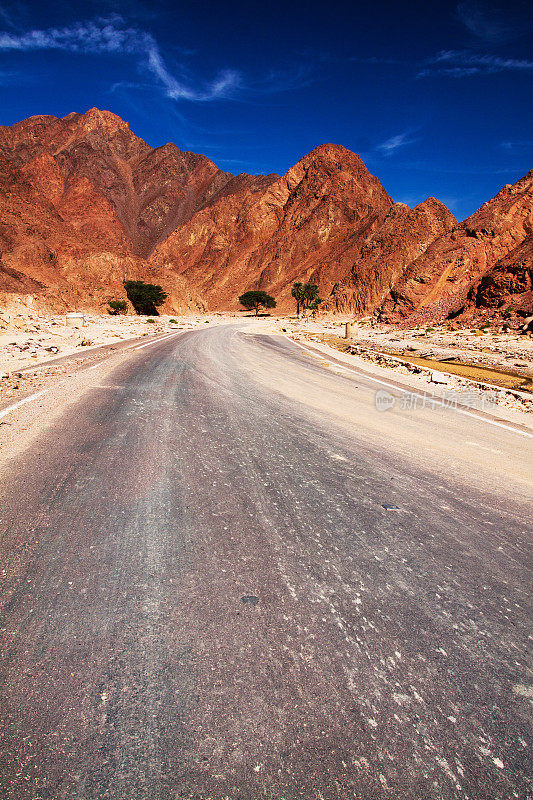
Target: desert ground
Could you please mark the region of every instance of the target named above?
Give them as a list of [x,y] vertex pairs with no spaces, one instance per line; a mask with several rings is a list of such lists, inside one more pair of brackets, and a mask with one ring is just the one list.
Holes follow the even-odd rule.
[[[533,411],[533,337],[513,331],[505,332],[498,328],[482,330],[465,328],[454,330],[441,326],[408,329],[367,321],[354,324],[350,340],[345,339],[345,325],[349,317],[325,316],[319,318],[270,315],[257,317],[261,331],[284,334],[299,342],[312,344],[326,353],[341,353],[346,362],[371,364],[383,372],[402,376],[415,388],[431,391],[437,389],[455,393],[479,392],[478,407],[483,393],[490,392],[492,405],[497,404],[499,408],[527,414]],[[66,315],[39,313],[27,308],[9,308],[0,313],[0,402],[14,401],[26,391],[39,389],[76,365],[89,364],[99,357],[101,348],[115,346],[142,337],[168,335],[174,331],[195,329],[205,326],[238,322],[250,318],[248,313],[217,312],[182,316],[163,315],[154,317],[84,313],[83,325],[68,326]]]

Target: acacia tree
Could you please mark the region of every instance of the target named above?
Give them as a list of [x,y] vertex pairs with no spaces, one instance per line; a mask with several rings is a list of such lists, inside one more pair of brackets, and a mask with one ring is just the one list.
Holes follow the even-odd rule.
[[157,307],[162,306],[168,295],[163,290],[161,286],[147,283],[141,280],[124,280],[123,284],[128,298],[132,304],[137,314],[142,315],[158,315]]
[[255,315],[257,316],[260,307],[271,308],[276,308],[276,300],[264,291],[260,290],[251,290],[239,296],[239,301],[247,310],[255,309]]

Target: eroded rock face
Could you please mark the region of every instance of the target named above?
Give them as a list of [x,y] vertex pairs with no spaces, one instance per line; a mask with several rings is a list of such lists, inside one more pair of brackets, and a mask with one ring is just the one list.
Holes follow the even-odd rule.
[[[382,318],[391,321],[397,321],[408,316],[421,321],[442,319],[456,314],[476,297],[476,287],[497,265],[508,257],[507,268],[513,263],[513,253],[519,253],[519,248],[533,229],[533,170],[515,184],[506,186],[491,200],[487,202],[468,219],[434,241],[421,256],[412,263],[389,293],[381,308]],[[493,282],[493,305],[497,305],[497,282]]]
[[453,228],[458,222],[445,206],[434,198],[430,198],[412,209],[401,203],[393,205],[383,222],[367,239],[361,248],[348,277],[335,286],[325,306],[329,310],[363,316],[371,313],[381,304],[388,293],[398,282],[409,265],[419,257],[436,238]]
[[[147,257],[156,245],[170,234],[175,227],[189,219],[194,212],[212,200],[234,177],[219,170],[206,156],[180,151],[173,143],[154,149],[132,133],[128,124],[111,112],[92,109],[84,114],[72,113],[61,119],[48,116],[32,117],[10,127],[0,127],[0,153],[15,165],[24,169],[31,180],[59,209],[66,218],[79,216],[78,211],[84,204],[87,211],[95,207],[96,223],[101,236],[108,235],[108,243],[114,243],[122,236],[134,254]],[[107,232],[97,206],[103,208],[105,201],[111,210]]]
[[508,308],[533,314],[533,233],[530,233],[520,245],[510,251],[504,258],[500,259],[490,271],[482,279],[473,294],[473,298],[477,306],[483,308]]
[[201,307],[237,309],[239,295],[250,289],[261,288],[276,296],[280,312],[294,309],[290,289],[294,281],[317,283],[326,310],[362,316],[377,311],[385,320],[400,321],[408,318],[433,320],[456,314],[467,304],[497,308],[507,296],[527,306],[531,275],[532,190],[533,173],[503,190],[461,225],[437,199],[430,198],[413,209],[393,202],[377,178],[371,175],[359,157],[340,145],[322,145],[305,156],[283,176],[232,175],[220,170],[205,156],[182,151],[171,143],[154,149],[133,134],[127,123],[112,113],[93,109],[84,114],[72,113],[62,119],[39,115],[0,130],[0,291],[35,292],[56,306],[103,307],[110,298],[123,296],[122,281],[125,276],[162,283],[171,296],[166,309],[175,311]]
[[[110,248],[109,231],[113,221],[117,224],[113,206],[99,194],[85,214],[84,205],[87,195],[82,191],[83,203],[76,216],[76,203],[70,202],[70,222],[64,217],[49,197],[58,197],[52,182],[48,186],[48,196],[40,191],[31,171],[27,173],[0,156],[0,295],[14,293],[34,295],[39,303],[51,310],[60,311],[71,308],[105,310],[108,300],[125,295],[122,285],[123,277],[140,278],[164,284],[169,294],[167,309],[177,312],[200,308],[204,305],[196,292],[177,274],[153,268],[131,253],[127,245],[121,243],[121,227],[117,229],[119,235]],[[98,223],[99,214],[105,229],[103,234]]]
[[334,284],[349,273],[355,256],[368,237],[383,221],[393,205],[378,179],[370,174],[359,157],[339,145],[322,145],[303,158],[282,177],[274,180],[269,176],[218,199],[175,230],[154,252],[150,262],[171,267],[180,272],[202,292],[212,307],[238,308],[237,298],[243,291],[254,288],[265,289],[276,297],[282,310],[293,306],[289,287],[297,280],[319,283],[323,297],[330,292]]

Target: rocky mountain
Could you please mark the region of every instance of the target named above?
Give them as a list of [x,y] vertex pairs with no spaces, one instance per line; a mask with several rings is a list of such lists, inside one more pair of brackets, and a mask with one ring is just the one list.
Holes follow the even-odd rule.
[[432,319],[455,315],[468,306],[499,307],[504,297],[527,309],[531,292],[532,173],[501,192],[463,223],[458,223],[442,203],[432,197],[413,209],[393,201],[357,155],[338,145],[322,145],[304,157],[283,176],[234,175],[221,171],[205,156],[182,151],[171,143],[154,149],[132,133],[128,124],[110,112],[92,109],[84,114],[72,113],[63,118],[36,116],[0,130],[0,293],[32,293],[53,308],[81,307],[102,309],[110,298],[123,296],[122,281],[125,276],[161,282],[169,293],[166,311],[204,307],[238,309],[238,294],[257,287],[276,295],[280,311],[292,310],[290,287],[295,280],[317,283],[328,311],[361,316],[377,311],[384,320]]
[[[77,194],[71,188],[58,199],[57,208],[49,197],[54,191],[52,179],[47,185],[44,170],[40,176],[46,195],[26,172],[0,156],[0,294],[32,294],[49,309],[59,311],[75,308],[101,310],[111,298],[123,295],[122,281],[127,277],[140,277],[164,284],[169,294],[169,308],[185,311],[203,306],[202,300],[184,279],[174,273],[155,269],[131,253],[122,233],[110,247],[111,233],[117,223],[113,205],[92,191],[83,193],[81,205]],[[95,201],[83,211],[91,194]],[[66,196],[70,201],[65,212]]]
[[380,226],[367,238],[354,261],[348,277],[336,285],[326,303],[327,310],[364,316],[371,313],[380,306],[389,292],[395,287],[409,265],[422,255],[434,240],[453,228],[458,222],[445,206],[434,198],[430,198],[412,209],[401,203],[394,204]]
[[[518,295],[530,291],[532,279],[530,238],[533,231],[533,169],[515,184],[505,186],[498,194],[467,219],[433,241],[423,254],[412,262],[391,290],[380,309],[382,318],[391,322],[407,317],[414,321],[432,320],[456,317],[471,304],[495,307],[501,306],[509,294]],[[531,308],[526,296],[515,300],[527,310]]]
[[[72,113],[61,119],[48,116],[35,116],[9,127],[0,127],[0,152],[16,166],[22,168],[30,180],[68,217],[74,215],[74,221],[83,205],[99,218],[98,207],[106,204],[111,209],[107,225],[96,225],[104,242],[113,244],[122,238],[134,254],[145,257],[177,226],[187,221],[196,211],[215,200],[235,180],[233,175],[221,171],[205,156],[182,151],[170,143],[154,149],[132,133],[128,124],[111,112],[92,109],[84,114]],[[241,183],[255,183],[255,176],[241,176]]]
[[519,245],[511,250],[493,266],[491,270],[483,277],[475,289],[471,291],[471,299],[475,300],[476,306],[483,308],[510,308],[518,311],[531,312],[533,308],[533,233],[529,233]]
[[348,272],[356,255],[371,233],[381,225],[394,204],[377,179],[370,174],[359,157],[339,145],[322,145],[303,158],[282,177],[267,185],[241,189],[195,214],[190,221],[180,226],[154,252],[150,262],[177,270],[199,289],[213,307],[238,307],[239,289],[262,288],[275,295],[281,308],[292,307],[289,289],[295,280],[318,282],[324,297]]

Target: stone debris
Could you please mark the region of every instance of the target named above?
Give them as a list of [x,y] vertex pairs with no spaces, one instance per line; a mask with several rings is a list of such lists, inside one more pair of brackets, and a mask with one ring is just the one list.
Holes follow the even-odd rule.
[[426,380],[429,385],[441,383],[445,391],[458,392],[480,392],[490,391],[497,405],[517,411],[533,412],[533,392],[529,400],[528,393],[499,386],[491,386],[454,374],[441,374],[429,365],[420,364],[403,361],[401,356],[438,361],[445,367],[445,362],[497,369],[510,370],[518,376],[533,378],[533,340],[514,331],[506,334],[502,331],[485,330],[480,337],[472,329],[452,329],[448,326],[435,326],[430,329],[419,327],[404,329],[370,320],[364,324],[361,320],[355,338],[347,341],[343,337],[343,323],[337,319],[323,319],[317,320],[293,318],[282,322],[290,335],[297,340],[322,342],[383,368],[394,370],[399,375],[415,375]]

